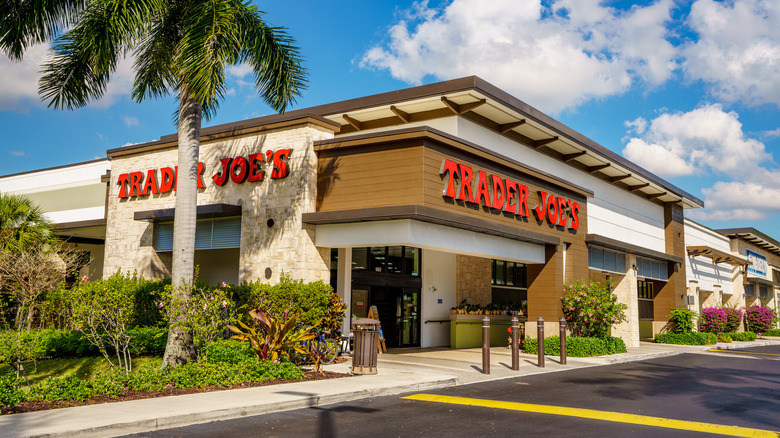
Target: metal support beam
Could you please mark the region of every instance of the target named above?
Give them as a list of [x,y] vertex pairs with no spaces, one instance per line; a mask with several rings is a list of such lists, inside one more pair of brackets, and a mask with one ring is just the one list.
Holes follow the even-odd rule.
[[629,178],[633,175],[631,174],[627,174],[625,175],[621,175],[612,177],[611,176],[609,180],[613,183],[624,179]]
[[588,173],[592,174],[607,168],[611,166],[611,163],[607,163],[603,165],[593,166],[589,167],[587,171]]
[[404,123],[409,123],[410,121],[410,115],[407,113],[399,109],[395,106],[390,106],[390,110]]
[[630,192],[633,192],[649,186],[650,184],[648,183],[644,183],[646,184],[642,184],[634,186],[629,186],[628,188]]

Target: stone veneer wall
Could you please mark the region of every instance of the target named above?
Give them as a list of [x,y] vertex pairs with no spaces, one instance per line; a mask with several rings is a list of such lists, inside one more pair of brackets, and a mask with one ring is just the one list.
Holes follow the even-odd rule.
[[627,347],[639,347],[640,336],[639,331],[638,299],[637,282],[637,276],[635,271],[630,267],[636,264],[636,256],[633,254],[627,254],[626,266],[628,271],[623,275],[611,273],[609,274],[594,270],[589,270],[589,279],[593,282],[601,282],[606,281],[607,274],[610,276],[613,287],[613,291],[618,297],[618,301],[628,306],[625,312],[628,320],[626,322],[613,326],[610,335],[622,338]]
[[463,299],[467,299],[470,304],[475,304],[486,305],[492,302],[491,271],[491,259],[477,257],[457,254],[456,257],[456,304],[460,303]]
[[[201,143],[200,161],[204,163],[203,181],[206,187],[198,190],[198,205],[223,203],[242,206],[241,241],[239,269],[239,282],[260,279],[278,282],[282,270],[305,281],[329,280],[328,260],[329,249],[314,247],[314,227],[302,224],[301,213],[316,211],[316,156],[313,150],[313,141],[333,138],[333,131],[311,124],[294,126]],[[175,192],[119,199],[117,178],[120,174],[137,171],[174,167],[177,161],[177,148],[171,148],[113,158],[107,217],[104,276],[110,275],[118,270],[129,271],[135,270],[144,277],[170,277],[171,253],[156,253],[154,249],[154,223],[133,220],[133,212],[138,211],[174,208]],[[215,184],[210,177],[221,170],[220,159],[292,148],[288,161],[290,175],[281,179],[269,179],[272,167],[266,160],[263,181],[236,184],[231,181],[220,187]],[[271,268],[272,274],[268,279],[265,275],[266,268]],[[267,219],[274,219],[273,227],[267,226]]]

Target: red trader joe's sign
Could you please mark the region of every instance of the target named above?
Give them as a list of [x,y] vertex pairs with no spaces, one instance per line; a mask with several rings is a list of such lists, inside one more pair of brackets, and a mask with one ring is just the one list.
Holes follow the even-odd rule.
[[[444,159],[439,173],[444,179],[444,185],[443,196],[468,203],[475,204],[525,217],[530,215],[528,204],[530,193],[527,186],[509,179],[494,175],[489,175],[481,169],[476,172],[469,166],[457,163],[448,159]],[[538,205],[532,210],[539,222],[545,221],[556,226],[575,230],[579,229],[579,204],[572,200],[542,191],[537,191]]]
[[[229,180],[237,184],[262,181],[266,172],[266,166],[271,164],[272,168],[269,177],[271,179],[285,178],[289,173],[289,167],[287,161],[292,149],[282,149],[275,151],[269,150],[264,153],[251,154],[246,157],[242,156],[221,159],[219,169],[211,178],[216,186],[224,186]],[[178,166],[155,169],[151,169],[145,172],[132,172],[118,175],[116,184],[120,186],[118,198],[124,198],[176,191],[176,178]],[[203,174],[206,170],[203,162],[198,163],[197,180],[198,188],[204,188]]]

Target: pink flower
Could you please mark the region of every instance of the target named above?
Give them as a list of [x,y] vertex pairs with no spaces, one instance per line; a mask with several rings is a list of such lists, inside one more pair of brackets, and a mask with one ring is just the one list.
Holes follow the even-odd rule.
[[227,283],[226,282],[222,282],[221,285],[221,287],[227,287]]
[[210,299],[212,301],[216,300],[214,299],[216,298],[212,296]]
[[223,308],[227,307],[228,302],[227,304],[227,302],[223,300],[222,302],[222,306]]
[[82,279],[82,282],[86,283],[86,281],[87,283],[89,279],[88,276],[85,275]]

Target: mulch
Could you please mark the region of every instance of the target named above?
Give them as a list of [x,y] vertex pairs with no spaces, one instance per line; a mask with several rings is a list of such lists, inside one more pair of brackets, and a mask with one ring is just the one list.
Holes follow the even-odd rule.
[[350,374],[337,373],[326,371],[319,373],[312,371],[304,371],[305,379],[283,379],[258,382],[248,382],[240,384],[223,386],[208,386],[197,388],[183,388],[169,387],[161,391],[127,391],[118,397],[102,396],[90,398],[82,402],[74,401],[58,401],[24,402],[14,406],[0,408],[0,415],[4,415],[38,411],[79,406],[118,402],[197,393],[267,386],[289,383],[322,380],[346,377]]

